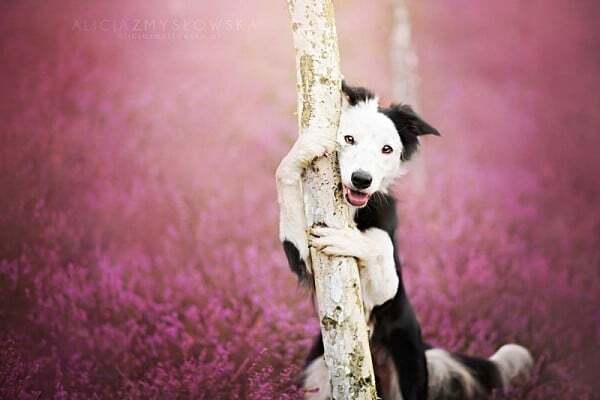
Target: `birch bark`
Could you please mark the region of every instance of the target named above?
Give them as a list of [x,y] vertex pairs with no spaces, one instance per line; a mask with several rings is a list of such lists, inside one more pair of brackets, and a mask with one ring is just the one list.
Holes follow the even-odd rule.
[[[369,344],[369,336],[362,304],[359,274],[355,260],[351,258],[328,257],[311,248],[312,267],[315,283],[315,293],[325,352],[324,357],[329,373],[333,399],[376,399],[375,383]],[[341,106],[341,74],[333,5],[332,0],[288,0],[296,57],[298,92],[298,114],[300,134],[336,138]],[[303,187],[306,222],[309,227],[323,224],[334,227],[350,226],[354,223],[343,198],[336,153],[317,158],[306,171],[303,180]]]

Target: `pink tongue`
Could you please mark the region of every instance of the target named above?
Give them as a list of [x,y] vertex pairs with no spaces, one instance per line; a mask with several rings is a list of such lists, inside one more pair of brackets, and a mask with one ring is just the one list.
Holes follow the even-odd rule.
[[349,189],[347,194],[349,202],[353,205],[356,206],[362,206],[366,204],[369,198],[369,194],[359,192]]

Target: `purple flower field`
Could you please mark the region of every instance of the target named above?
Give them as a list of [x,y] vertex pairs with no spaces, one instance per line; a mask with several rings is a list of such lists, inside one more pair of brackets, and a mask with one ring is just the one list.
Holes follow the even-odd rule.
[[[0,4],[0,381],[0,399],[301,399],[296,380],[318,325],[310,300],[297,284],[278,242],[274,170],[296,136],[294,56],[285,3],[265,0],[202,3],[185,0],[109,2],[52,1],[9,1]],[[399,234],[406,284],[429,342],[458,351],[488,356],[503,343],[516,341],[530,348],[537,362],[533,378],[524,385],[496,399],[600,399],[600,135],[600,6],[592,1],[521,2],[516,0],[489,2],[411,0],[409,4],[420,67],[422,113],[444,136],[424,139],[415,172],[396,185],[401,225]],[[390,64],[391,0],[371,3],[347,0],[336,4],[343,70],[350,83],[369,86],[386,102],[392,100],[393,69]]]

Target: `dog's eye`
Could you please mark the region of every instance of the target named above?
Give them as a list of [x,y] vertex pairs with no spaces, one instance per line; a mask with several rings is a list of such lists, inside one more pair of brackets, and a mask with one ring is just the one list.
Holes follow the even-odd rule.
[[387,154],[389,154],[393,152],[393,150],[391,146],[387,145],[384,145],[382,149],[382,153]]
[[345,135],[347,136],[344,136],[345,142],[352,145],[355,141],[353,136],[349,135]]

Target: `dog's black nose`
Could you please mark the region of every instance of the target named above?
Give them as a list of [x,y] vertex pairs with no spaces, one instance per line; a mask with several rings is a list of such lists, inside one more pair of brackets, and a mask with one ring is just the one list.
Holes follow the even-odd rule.
[[372,177],[368,172],[361,170],[360,170],[353,172],[353,173],[351,177],[351,181],[355,188],[358,189],[365,189],[369,187],[372,181]]

